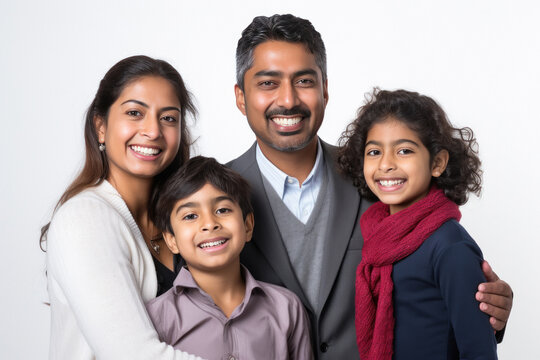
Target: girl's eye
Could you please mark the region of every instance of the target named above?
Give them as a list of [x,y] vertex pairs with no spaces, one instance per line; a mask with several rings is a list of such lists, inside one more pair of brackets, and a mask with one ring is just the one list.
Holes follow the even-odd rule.
[[410,149],[400,149],[398,152],[399,155],[406,155],[414,153],[415,152]]
[[197,215],[195,214],[190,214],[186,215],[181,219],[186,220],[193,220],[197,218]]
[[375,156],[380,155],[380,151],[375,149],[371,149],[373,150],[369,150],[366,152],[366,156]]
[[140,112],[136,110],[130,110],[129,112],[128,110],[126,114],[133,117],[138,117],[142,115],[141,112]]
[[232,210],[228,208],[220,208],[216,210],[217,215],[218,214],[222,214],[231,212]]

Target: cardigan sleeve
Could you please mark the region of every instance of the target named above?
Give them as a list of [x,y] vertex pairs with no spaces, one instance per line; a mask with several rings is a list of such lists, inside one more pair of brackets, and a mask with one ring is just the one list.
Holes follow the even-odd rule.
[[482,254],[478,246],[463,229],[457,225],[449,235],[454,238],[449,243],[435,258],[434,275],[439,284],[440,290],[447,309],[459,352],[460,359],[497,359],[494,331],[489,322],[489,316],[485,314],[479,309],[479,305],[475,298],[476,291],[478,284],[485,281],[481,268]]
[[[124,220],[106,201],[90,197],[72,198],[59,208],[53,219],[49,230],[47,242],[47,275],[54,279],[53,285],[59,287],[61,296],[71,310],[81,333],[93,352],[96,358],[105,360],[130,359],[163,359],[188,360],[199,359],[194,356],[175,350],[170,346],[160,342],[146,312],[132,260],[137,254],[132,250],[135,242],[129,227]],[[51,347],[68,347],[72,345],[65,342],[61,344],[50,343]]]

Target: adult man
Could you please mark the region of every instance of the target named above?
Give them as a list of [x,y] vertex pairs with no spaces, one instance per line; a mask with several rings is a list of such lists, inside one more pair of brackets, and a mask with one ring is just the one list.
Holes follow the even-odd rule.
[[[359,217],[370,204],[360,197],[350,181],[342,177],[336,169],[335,148],[321,141],[317,136],[328,100],[325,47],[319,34],[308,21],[289,15],[275,15],[271,17],[257,17],[243,32],[237,48],[237,84],[235,88],[237,106],[246,117],[258,140],[245,154],[228,164],[249,181],[253,189],[253,201],[256,223],[252,242],[245,247],[241,260],[258,279],[287,287],[298,295],[307,309],[311,322],[311,333],[316,357],[320,359],[354,359],[359,357],[355,339],[354,314],[354,290],[355,270],[361,259],[362,237],[358,224]],[[487,312],[499,319],[494,325],[498,330],[503,327],[511,308],[510,289],[503,281],[484,285],[488,293],[496,293],[503,296],[484,294],[482,300],[489,303]],[[497,277],[490,273],[487,278]]]

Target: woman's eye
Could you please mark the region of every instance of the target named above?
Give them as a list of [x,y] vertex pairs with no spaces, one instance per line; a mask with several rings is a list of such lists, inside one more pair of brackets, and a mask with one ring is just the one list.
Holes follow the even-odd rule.
[[127,115],[135,117],[141,116],[142,115],[139,111],[135,110],[131,110],[127,112]]
[[161,119],[167,122],[175,122],[177,121],[175,117],[171,116],[163,116]]
[[190,214],[186,215],[181,219],[186,220],[193,220],[197,218],[197,215],[195,214]]

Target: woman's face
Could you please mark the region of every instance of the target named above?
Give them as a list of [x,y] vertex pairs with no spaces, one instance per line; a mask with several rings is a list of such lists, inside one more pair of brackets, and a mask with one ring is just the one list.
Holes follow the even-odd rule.
[[171,84],[165,78],[153,76],[144,76],[130,83],[125,87],[116,101],[111,105],[106,123],[101,119],[96,119],[96,126],[100,143],[104,143],[110,171],[109,180],[129,177],[136,178],[152,178],[161,172],[170,164],[177,154],[181,140],[180,113],[180,103]]

